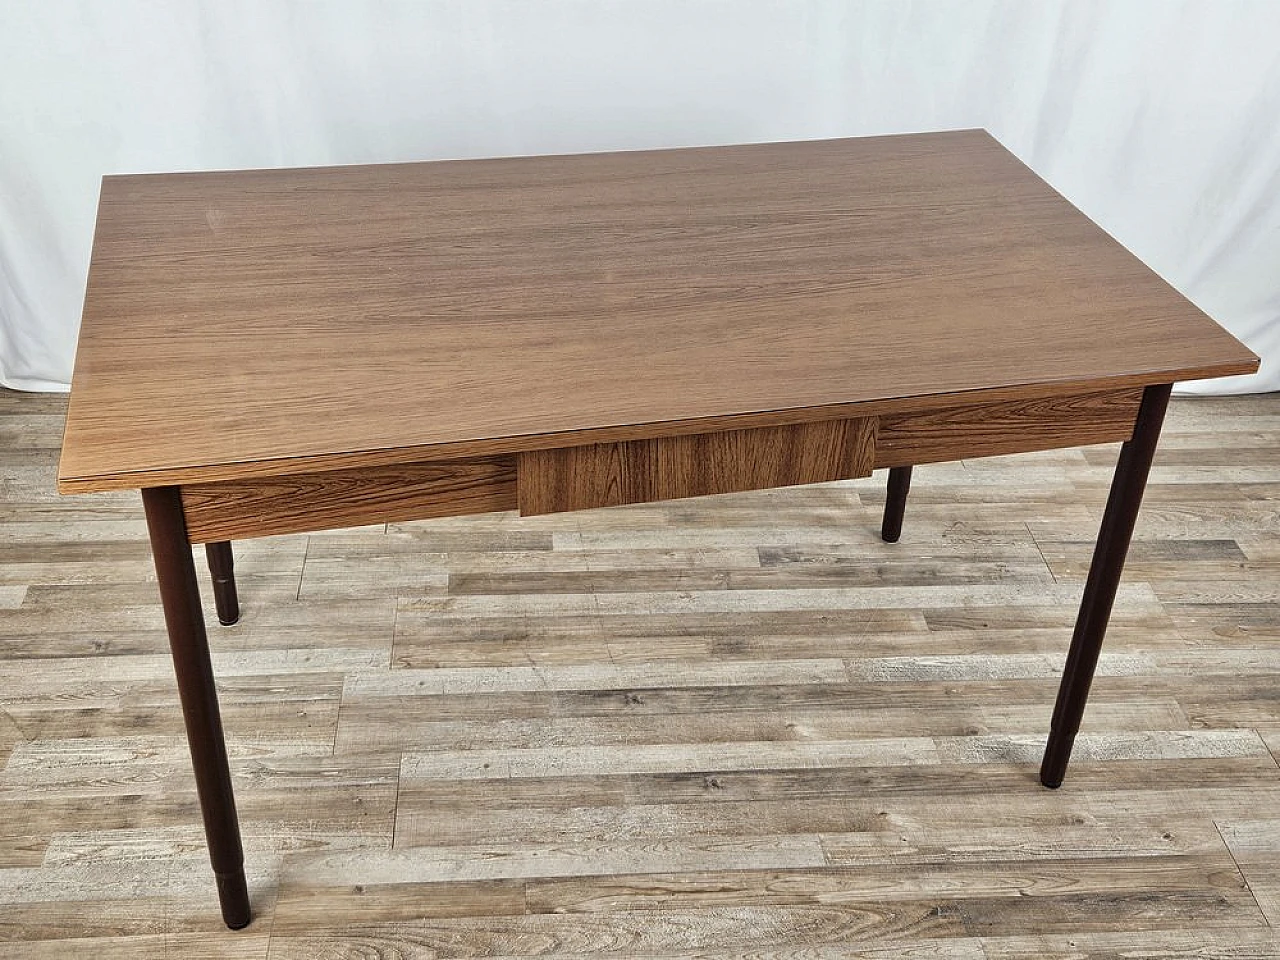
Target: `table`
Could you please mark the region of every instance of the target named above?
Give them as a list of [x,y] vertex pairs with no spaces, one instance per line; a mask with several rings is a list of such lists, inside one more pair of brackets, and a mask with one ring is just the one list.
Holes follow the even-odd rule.
[[231,540],[368,523],[515,509],[527,515],[858,477],[890,467],[883,539],[898,539],[913,464],[1124,440],[1060,687],[1040,778],[1047,787],[1060,786],[1080,721],[1173,381],[1253,372],[1259,360],[982,131],[587,155],[104,178],[58,481],[61,493],[141,489],[211,858],[225,924],[242,928],[250,918],[239,831],[191,546],[206,543],[220,621],[238,619]]

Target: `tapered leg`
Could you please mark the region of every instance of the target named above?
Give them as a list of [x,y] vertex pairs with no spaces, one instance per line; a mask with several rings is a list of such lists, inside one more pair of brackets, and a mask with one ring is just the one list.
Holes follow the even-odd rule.
[[912,466],[890,468],[887,489],[885,508],[882,525],[882,541],[893,543],[899,540],[901,532],[906,502],[910,486],[912,471]]
[[232,930],[246,926],[251,918],[238,821],[191,548],[188,539],[179,491],[174,487],[143,489],[142,494],[204,824],[224,921]]
[[234,572],[234,561],[230,543],[226,541],[205,543],[205,547],[207,560],[212,580],[216,612],[221,625],[233,625],[239,620],[239,607]]
[[1042,784],[1053,789],[1062,783],[1082,717],[1158,439],[1170,395],[1171,383],[1148,387],[1144,392],[1132,438],[1122,446],[1084,591],[1081,605],[1058,694],[1040,774]]

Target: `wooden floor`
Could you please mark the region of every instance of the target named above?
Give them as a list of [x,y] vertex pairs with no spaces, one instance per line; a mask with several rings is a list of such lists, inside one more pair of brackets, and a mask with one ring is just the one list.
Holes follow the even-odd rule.
[[1174,402],[1073,765],[1060,792],[1038,786],[1037,761],[1116,450],[1113,446],[918,468],[901,544],[877,539],[884,479],[523,520],[504,514],[238,543],[243,622],[210,631],[246,841],[255,923],[235,934],[220,926],[137,494],[58,498],[53,491],[64,399],[1,393],[0,422],[0,957],[136,958],[754,957],[758,960],[1280,957],[1280,395]]

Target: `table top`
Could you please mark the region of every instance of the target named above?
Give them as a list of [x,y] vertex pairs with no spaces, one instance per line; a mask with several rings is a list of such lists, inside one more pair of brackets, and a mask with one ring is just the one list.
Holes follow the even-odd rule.
[[581,155],[295,169],[106,177],[103,183],[58,482],[62,492],[85,492],[520,450],[662,433],[676,424],[732,425],[755,416],[791,423],[920,398],[1017,397],[1253,372],[1258,359],[981,130],[902,136]]

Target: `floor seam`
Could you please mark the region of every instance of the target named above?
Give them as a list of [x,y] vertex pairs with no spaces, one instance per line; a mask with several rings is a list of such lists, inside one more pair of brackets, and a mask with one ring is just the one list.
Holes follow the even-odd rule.
[[1211,821],[1214,826],[1237,870],[1248,892],[1268,928],[1272,928],[1273,924],[1260,903],[1246,874],[1224,834],[1219,821],[1215,819]]

